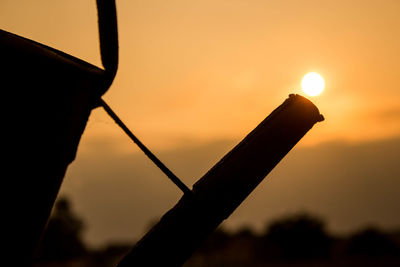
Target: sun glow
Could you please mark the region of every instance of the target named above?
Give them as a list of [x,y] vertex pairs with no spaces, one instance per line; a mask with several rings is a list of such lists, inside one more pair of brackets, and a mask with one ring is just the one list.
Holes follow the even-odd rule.
[[316,96],[320,94],[321,94],[325,87],[325,82],[322,76],[319,74],[315,72],[310,72],[305,75],[302,80],[301,85],[302,88],[305,93],[310,96]]

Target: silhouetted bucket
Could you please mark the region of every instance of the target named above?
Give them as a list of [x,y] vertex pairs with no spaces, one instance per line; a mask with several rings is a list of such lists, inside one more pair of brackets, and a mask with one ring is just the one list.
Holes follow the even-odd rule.
[[109,86],[105,82],[105,71],[95,66],[49,47],[5,31],[0,30],[0,84],[3,94],[2,103],[3,131],[6,136],[3,140],[3,155],[5,155],[2,185],[3,192],[7,192],[3,201],[7,207],[1,216],[6,223],[6,256],[15,258],[13,267],[28,262],[39,240],[62,182],[67,167],[74,159],[80,139],[91,111],[96,105]]

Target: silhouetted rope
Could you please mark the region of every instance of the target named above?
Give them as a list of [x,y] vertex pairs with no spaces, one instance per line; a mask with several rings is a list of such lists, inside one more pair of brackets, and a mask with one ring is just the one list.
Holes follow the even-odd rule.
[[107,113],[115,122],[130,138],[145,154],[163,173],[167,175],[167,177],[185,193],[191,194],[192,192],[179,178],[160,161],[142,142],[134,135],[120,119],[107,104],[104,100],[101,100],[101,104]]

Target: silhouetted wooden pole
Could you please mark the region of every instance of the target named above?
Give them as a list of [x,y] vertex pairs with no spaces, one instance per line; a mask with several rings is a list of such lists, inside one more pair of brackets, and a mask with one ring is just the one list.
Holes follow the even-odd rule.
[[226,155],[193,186],[192,194],[185,194],[175,206],[164,215],[161,219],[133,248],[129,254],[124,257],[118,266],[122,267],[131,266],[181,266],[208,235],[240,205],[243,201],[278,163],[306,133],[316,123],[324,119],[315,105],[305,98],[298,95],[290,95],[288,99],[274,111],[243,140]]

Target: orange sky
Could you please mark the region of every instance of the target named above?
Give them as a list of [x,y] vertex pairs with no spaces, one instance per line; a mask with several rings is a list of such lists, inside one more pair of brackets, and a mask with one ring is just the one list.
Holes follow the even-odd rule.
[[[120,65],[115,82],[104,98],[140,139],[157,153],[165,151],[167,162],[177,163],[171,167],[193,182],[233,145],[247,134],[291,93],[301,93],[300,84],[303,75],[311,71],[319,72],[325,79],[326,87],[322,95],[310,98],[319,108],[327,120],[316,125],[300,142],[300,146],[322,147],[325,142],[340,141],[350,145],[388,140],[400,137],[400,0],[305,1],[215,0],[190,1],[178,0],[153,0],[139,1],[117,0],[120,43]],[[95,1],[1,0],[0,5],[0,28],[48,45],[100,66]],[[64,188],[77,202],[77,209],[96,222],[102,216],[91,213],[94,204],[86,196],[85,183],[94,177],[93,166],[103,161],[91,162],[87,158],[98,156],[102,159],[110,152],[117,159],[138,151],[100,108],[92,113],[80,146],[77,159],[69,170]],[[187,147],[217,144],[221,140],[231,140],[209,157],[202,158],[201,168],[188,171],[174,159],[183,160],[177,151],[184,151]],[[136,215],[145,217],[137,227],[141,231],[145,222],[169,208],[178,198],[176,191],[157,191],[169,201],[159,202],[151,215],[141,214],[138,208]],[[108,202],[113,201],[119,205],[129,198],[129,194],[141,196],[143,182],[135,182],[135,191],[106,198],[110,213],[118,209]],[[109,162],[113,177],[127,177],[127,169],[117,169],[118,163]],[[113,189],[105,183],[110,178],[99,178],[104,184],[104,192]],[[100,230],[92,230],[92,242],[97,241]],[[105,239],[127,234],[116,230],[118,234],[105,234]],[[155,169],[148,173],[144,171],[136,175],[149,178]],[[126,188],[127,178],[120,178],[120,188]],[[281,168],[274,172],[274,177],[286,174]],[[242,209],[243,218],[251,217],[248,210]],[[94,229],[109,228],[94,224]],[[103,199],[99,192],[93,199]],[[120,210],[132,208],[133,203]],[[157,185],[158,178],[150,183]],[[393,184],[388,183],[388,188],[393,188]],[[127,220],[127,226],[133,221]]]
[[[325,122],[314,130],[303,140],[302,144],[312,144],[334,139],[343,139],[357,141],[386,138],[400,134],[400,91],[399,72],[400,66],[399,1],[232,1],[121,1],[117,2],[119,20],[120,42],[120,68],[114,84],[104,97],[120,115],[151,147],[170,146],[185,140],[207,141],[224,138],[240,139],[255,126],[290,93],[300,93],[300,82],[303,75],[310,71],[316,71],[322,74],[326,81],[326,89],[323,95],[312,98],[326,118]],[[59,49],[95,64],[99,65],[95,1],[42,1],[1,1],[0,6],[0,27]],[[86,134],[92,138],[121,138],[121,134],[101,110],[97,110],[92,116]]]

